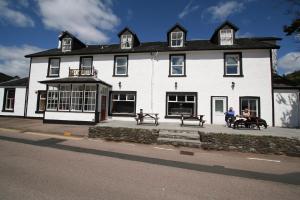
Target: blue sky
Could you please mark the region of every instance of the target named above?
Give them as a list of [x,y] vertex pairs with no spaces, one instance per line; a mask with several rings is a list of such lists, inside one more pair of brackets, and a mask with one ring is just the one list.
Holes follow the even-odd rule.
[[285,0],[232,0],[228,1],[222,0],[211,1],[193,0],[104,0],[0,0],[0,71],[13,75],[27,76],[29,59],[22,57],[26,54],[46,49],[57,47],[57,37],[62,30],[68,30],[84,42],[92,44],[118,43],[117,33],[127,25],[135,31],[141,41],[166,41],[166,31],[177,22],[183,25],[188,31],[187,39],[206,39],[210,38],[215,28],[225,20],[229,20],[239,27],[238,37],[273,36],[284,38],[278,43],[282,46],[278,53],[278,70],[280,74],[300,70],[300,59],[296,59],[300,56],[300,42],[293,36],[285,36],[282,30],[283,26],[290,23],[295,16],[291,12],[292,6]]

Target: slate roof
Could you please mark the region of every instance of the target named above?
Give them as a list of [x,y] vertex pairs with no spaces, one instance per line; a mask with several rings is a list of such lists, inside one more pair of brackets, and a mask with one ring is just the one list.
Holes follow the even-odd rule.
[[[194,40],[186,41],[185,46],[176,48],[172,47],[169,47],[167,42],[146,42],[134,47],[131,49],[121,49],[120,44],[104,45],[87,45],[87,47],[70,51],[71,52],[63,52],[59,49],[55,48],[40,52],[27,55],[24,57],[34,57],[53,56],[76,55],[101,54],[131,53],[156,52],[171,52],[182,51],[217,50],[230,50],[253,49],[277,49],[281,48],[277,45],[265,42],[263,37],[261,38],[236,38],[234,45],[219,45],[214,43],[209,40]],[[272,39],[274,40],[278,40],[278,38],[267,37],[268,40]]]
[[276,89],[300,89],[300,85],[297,85],[297,83],[277,74],[273,74],[273,88]]
[[27,77],[25,78],[14,79],[4,82],[0,83],[0,87],[5,87],[9,86],[12,87],[16,86],[23,87],[29,86],[28,85],[29,78]]
[[11,76],[0,72],[0,83],[3,82],[13,79],[14,77]]
[[67,77],[65,78],[51,79],[47,80],[39,81],[41,83],[48,84],[71,83],[100,83],[107,86],[111,87],[111,85],[97,78],[93,77]]

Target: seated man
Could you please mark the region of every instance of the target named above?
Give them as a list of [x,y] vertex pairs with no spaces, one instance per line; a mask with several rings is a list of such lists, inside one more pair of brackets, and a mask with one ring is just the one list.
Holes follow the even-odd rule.
[[230,127],[232,119],[235,117],[235,112],[231,106],[229,109],[225,114],[225,119],[227,126],[229,126]]

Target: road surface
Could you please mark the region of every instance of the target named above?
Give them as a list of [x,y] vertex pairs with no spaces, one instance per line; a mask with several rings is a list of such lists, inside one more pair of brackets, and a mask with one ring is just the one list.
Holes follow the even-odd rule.
[[[177,148],[170,146],[161,146],[110,142],[80,138],[66,137],[32,133],[22,133],[17,131],[1,129],[0,134],[0,199],[5,200],[9,199],[14,200],[23,199],[53,200],[66,199],[75,200],[79,199],[132,200],[152,199],[179,200],[220,199],[224,200],[271,199],[289,199],[293,200],[300,199],[300,158],[282,156],[240,153],[204,151],[199,149]],[[194,155],[182,155],[179,150],[192,151]]]

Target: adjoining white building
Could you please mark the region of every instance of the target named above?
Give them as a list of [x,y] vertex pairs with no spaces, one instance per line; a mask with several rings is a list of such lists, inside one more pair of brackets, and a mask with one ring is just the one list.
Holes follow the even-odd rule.
[[26,97],[28,82],[28,78],[21,78],[23,79],[16,78],[18,79],[14,79],[4,82],[0,83],[0,116],[19,116],[24,117],[26,114]]
[[179,24],[174,25],[166,34],[166,42],[141,42],[136,34],[127,27],[119,33],[120,43],[108,45],[87,45],[65,30],[59,37],[58,46],[59,47],[24,56],[31,59],[27,100],[26,116],[41,118],[46,122],[81,123],[95,123],[109,118],[121,120],[134,120],[133,116],[141,109],[145,112],[159,114],[160,121],[177,121],[181,114],[204,115],[206,120],[213,124],[224,124],[224,113],[229,107],[233,107],[238,115],[246,107],[250,108],[251,113],[266,120],[269,125],[274,125],[274,111],[272,81],[273,62],[272,50],[280,48],[275,42],[280,38],[268,37],[236,38],[236,32],[239,28],[227,21],[216,29],[209,40],[187,40],[188,31]]

